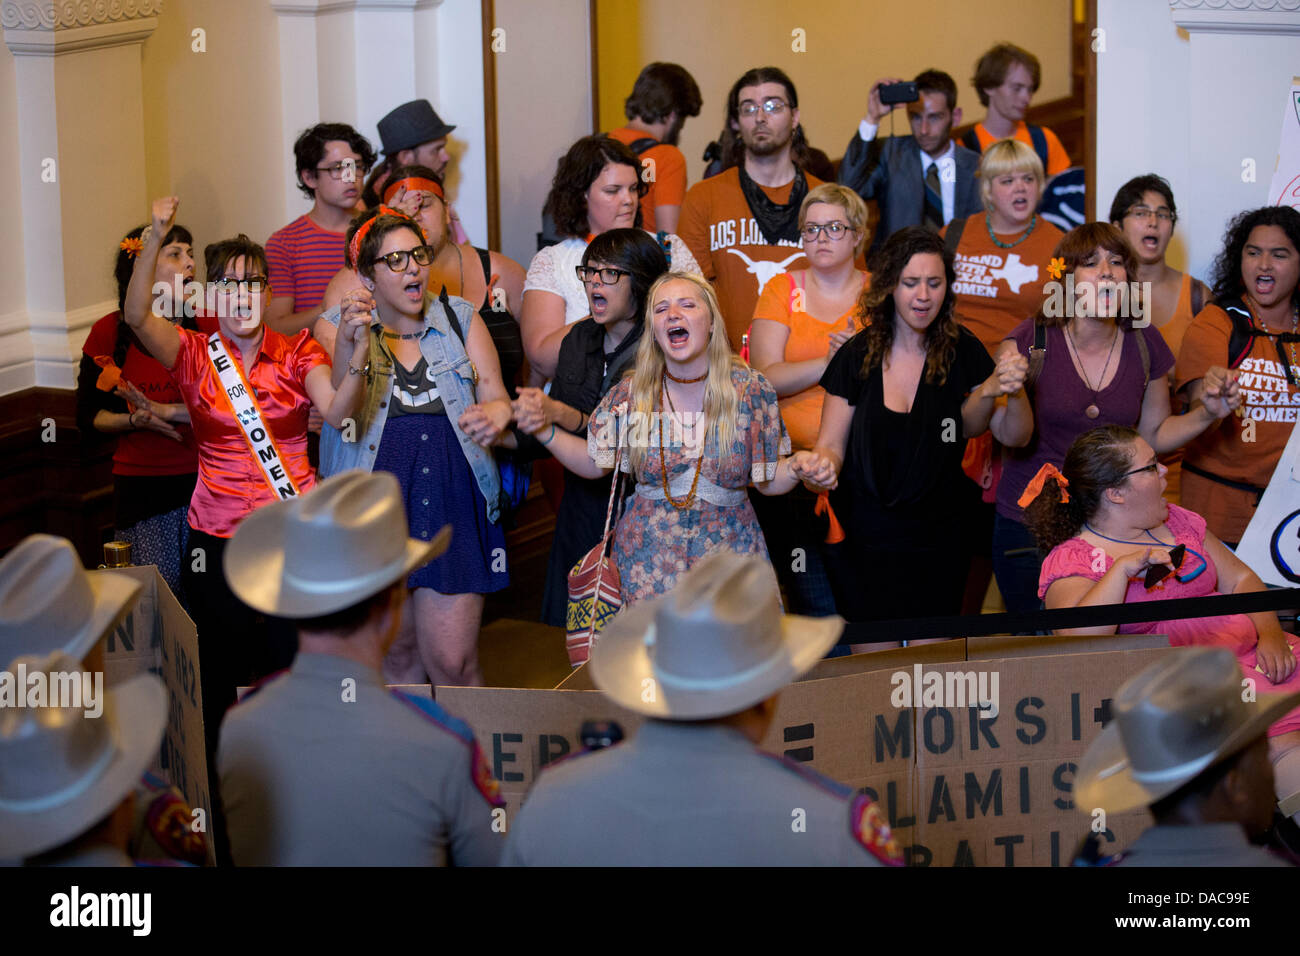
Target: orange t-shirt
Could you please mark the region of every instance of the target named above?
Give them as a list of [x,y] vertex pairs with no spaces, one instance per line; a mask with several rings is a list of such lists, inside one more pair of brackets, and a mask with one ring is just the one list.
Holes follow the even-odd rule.
[[[685,156],[676,146],[661,143],[642,152],[639,157],[642,162],[642,178],[646,181],[647,189],[640,202],[643,219],[642,225],[647,231],[656,232],[655,207],[659,205],[680,207],[685,197],[687,176]],[[629,146],[640,139],[653,138],[643,131],[623,127],[609,132],[609,136]]]
[[[1300,389],[1291,387],[1280,364],[1275,339],[1257,335],[1247,356],[1238,367],[1242,407],[1186,445],[1184,463],[1229,480],[1266,488],[1287,443],[1300,410]],[[1227,542],[1238,542],[1255,512],[1256,495],[1184,472],[1182,484],[1183,506],[1202,514],[1212,532]],[[1176,389],[1202,377],[1211,366],[1227,366],[1232,320],[1218,305],[1207,305],[1187,329],[1178,358],[1175,376]],[[1292,361],[1292,375],[1300,382],[1300,365]]]
[[[955,313],[957,320],[975,334],[991,355],[996,355],[999,345],[1019,323],[1038,312],[1044,301],[1043,285],[1052,279],[1046,269],[1063,232],[1040,216],[1034,221],[1034,231],[1012,248],[1001,248],[990,239],[985,212],[967,218],[955,256]],[[998,239],[1004,243],[1014,242],[1017,236],[999,234]]]
[[[752,320],[760,292],[772,278],[790,268],[808,266],[801,245],[797,240],[771,245],[766,242],[749,208],[740,185],[738,167],[733,167],[691,186],[682,205],[678,234],[689,248],[707,279],[712,282],[718,297],[733,350],[740,351],[743,336]],[[793,181],[778,188],[759,187],[772,201],[781,204],[788,202],[793,186]],[[823,182],[806,173],[809,191]]]
[[1190,273],[1184,272],[1182,278],[1177,301],[1171,318],[1158,329],[1176,358],[1180,351],[1182,342],[1187,330],[1195,316],[1192,311],[1191,295],[1193,278]]
[[[1040,127],[1043,132],[1048,152],[1046,175],[1051,177],[1071,166],[1071,161],[1058,137],[1048,127]],[[986,129],[981,122],[974,127],[982,152],[998,139]],[[1033,147],[1033,142],[1026,123],[1022,120],[1011,137]]]
[[[777,275],[766,284],[755,308],[753,318],[775,321],[791,330],[784,349],[784,362],[799,362],[826,357],[830,333],[849,328],[860,328],[859,313],[856,305],[837,318],[824,321],[794,308],[796,288],[803,288],[806,274],[802,273],[797,279],[789,274]],[[807,389],[778,399],[782,417],[796,451],[814,448],[820,425],[825,389],[816,384]]]

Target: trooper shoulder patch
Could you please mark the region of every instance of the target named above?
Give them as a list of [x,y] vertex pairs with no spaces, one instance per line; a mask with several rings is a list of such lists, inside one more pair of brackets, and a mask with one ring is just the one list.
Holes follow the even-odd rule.
[[854,839],[887,866],[902,866],[904,861],[891,829],[884,815],[877,804],[864,794],[859,794],[852,802],[850,816],[851,828]]
[[476,741],[472,746],[472,776],[475,787],[486,800],[494,807],[500,807],[505,806],[505,802],[500,793],[500,784],[493,776],[490,768]]

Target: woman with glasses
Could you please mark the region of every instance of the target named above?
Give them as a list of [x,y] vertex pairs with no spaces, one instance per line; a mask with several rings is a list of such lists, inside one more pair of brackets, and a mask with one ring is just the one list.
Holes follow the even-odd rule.
[[[450,295],[481,303],[477,311],[487,327],[497,352],[504,382],[512,397],[521,380],[524,352],[517,316],[521,306],[525,273],[520,264],[500,253],[452,240],[450,209],[445,197],[442,178],[430,168],[416,164],[392,168],[383,188],[382,203],[411,216],[420,226],[434,252],[428,288],[433,291],[446,287]],[[361,286],[356,271],[346,263],[330,282],[321,303],[322,312],[338,304],[346,292]],[[318,319],[313,333],[328,350],[332,347],[334,326]]]
[[1142,314],[1141,290],[1129,281],[1137,269],[1133,252],[1123,234],[1109,223],[1085,223],[1067,234],[1052,253],[1061,274],[1056,293],[1050,295],[1037,315],[1020,323],[1001,345],[999,354],[1021,354],[1036,366],[1029,383],[1032,429],[1018,441],[1003,440],[1001,477],[998,483],[993,545],[994,574],[1009,611],[1036,610],[1040,559],[1018,501],[1045,461],[1059,468],[1076,436],[1099,425],[1112,424],[1138,429],[1146,442],[1163,454],[1180,447],[1222,419],[1241,403],[1239,389],[1222,366],[1208,370],[1202,399],[1184,414],[1172,414],[1169,382],[1175,359],[1157,329],[1134,320]]
[[[835,353],[861,328],[860,298],[869,276],[854,265],[866,242],[867,209],[855,191],[834,183],[822,183],[808,192],[799,209],[799,228],[808,267],[779,274],[768,281],[760,295],[749,334],[749,362],[769,379],[778,396],[782,416],[795,450],[811,450],[816,443],[825,391],[819,383]],[[799,485],[789,495],[754,501],[769,547],[773,554],[786,555],[800,548],[808,563],[796,573],[790,570],[790,561],[776,562],[789,598],[792,612],[817,616],[835,614],[835,605],[820,554],[826,522],[815,517],[816,495]]]
[[[601,134],[578,139],[559,161],[543,212],[552,218],[558,232],[567,238],[538,252],[529,264],[520,319],[524,345],[533,374],[532,384],[539,385],[556,374],[560,344],[571,325],[588,315],[587,295],[574,270],[582,263],[582,253],[591,240],[610,229],[641,227],[640,201],[644,188],[641,161],[626,145]],[[662,233],[657,236],[667,255],[672,270],[700,274],[700,268],[683,241],[674,234]]]
[[[485,595],[508,586],[499,474],[490,447],[499,441],[511,418],[511,408],[490,334],[470,303],[456,296],[427,303],[426,293],[435,254],[413,219],[380,206],[356,218],[348,229],[347,261],[359,272],[359,283],[326,318],[346,328],[354,319],[364,322],[356,359],[366,386],[347,430],[336,423],[322,430],[321,471],[329,476],[350,469],[390,471],[402,485],[411,537],[430,541],[446,524],[454,528],[448,553],[412,573],[406,581],[413,593],[401,632],[384,663],[389,682],[482,685],[476,645]],[[352,377],[352,370],[336,363],[333,375],[336,384]]]
[[[1037,589],[1049,609],[1168,600],[1263,591],[1265,587],[1255,573],[1208,530],[1204,517],[1164,500],[1165,470],[1151,445],[1135,429],[1112,425],[1089,430],[1072,442],[1061,471],[1048,464],[1041,469],[1026,497],[1026,518],[1046,556]],[[1296,658],[1300,638],[1284,633],[1273,611],[1070,629],[1071,634],[1155,633],[1168,635],[1171,646],[1207,645],[1226,646],[1237,655],[1242,671],[1259,694],[1300,689]],[[1276,762],[1300,745],[1300,713],[1297,709],[1273,725],[1269,732],[1271,757]],[[1276,792],[1286,797],[1300,788],[1300,779],[1284,783],[1280,772]]]
[[1178,218],[1172,190],[1168,182],[1158,175],[1147,174],[1130,179],[1117,191],[1110,209],[1109,221],[1124,233],[1136,256],[1137,266],[1134,281],[1151,284],[1152,298],[1147,304],[1149,320],[1161,333],[1173,354],[1177,357],[1183,336],[1191,321],[1212,298],[1209,288],[1189,273],[1180,272],[1166,262],[1166,253]]
[[[546,455],[546,449],[531,433],[538,432],[547,440],[551,428],[585,439],[590,416],[599,403],[633,365],[645,325],[646,299],[652,283],[669,268],[662,249],[654,238],[641,229],[613,229],[594,238],[583,253],[583,264],[574,269],[587,291],[590,315],[572,326],[561,344],[558,366],[549,394],[535,388],[523,388],[513,406],[522,455]],[[542,621],[553,626],[566,625],[567,574],[601,538],[612,479],[609,475],[591,479],[572,474],[566,478],[556,520],[542,606]]]
[[[198,452],[198,478],[188,510],[189,549],[182,567],[182,583],[198,630],[205,724],[216,729],[239,684],[288,665],[297,641],[291,628],[262,620],[232,594],[221,571],[226,543],[242,520],[262,505],[308,492],[316,479],[307,457],[308,411],[314,406],[337,428],[360,397],[361,355],[354,357],[354,341],[364,339],[365,323],[352,321],[335,345],[334,361],[342,379],[331,381],[330,358],[306,330],[287,338],[264,324],[262,308],[269,291],[265,252],[244,235],[210,245],[205,250],[206,275],[219,329],[210,335],[176,326],[157,312],[153,284],[163,239],[171,233],[179,202],[174,196],[153,201],[151,222],[136,258],[125,301],[125,320],[146,350],[169,371],[188,410]],[[209,756],[215,753],[216,733],[208,734]]]

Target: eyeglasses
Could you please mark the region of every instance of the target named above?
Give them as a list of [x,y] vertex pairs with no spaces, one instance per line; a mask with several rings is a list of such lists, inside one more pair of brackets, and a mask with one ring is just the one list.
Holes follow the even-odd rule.
[[1121,482],[1128,477],[1140,473],[1149,471],[1154,473],[1158,472],[1159,462],[1157,461],[1149,465],[1129,471],[1120,476]]
[[376,258],[373,262],[383,261],[391,271],[396,273],[406,270],[409,258],[413,258],[418,266],[429,266],[434,258],[434,249],[428,245],[420,245],[410,250],[399,250]]
[[1153,217],[1161,223],[1171,223],[1176,222],[1177,217],[1167,209],[1162,208],[1154,210],[1145,206],[1136,206],[1129,209],[1126,215],[1146,221],[1150,221]]
[[806,242],[816,241],[823,232],[833,241],[840,241],[852,229],[847,224],[837,221],[833,221],[829,223],[821,224],[807,223],[800,232]]
[[582,266],[576,266],[575,272],[580,281],[585,283],[593,281],[598,277],[601,283],[605,285],[615,285],[623,276],[630,275],[628,271],[611,267],[598,268]]
[[[326,167],[316,167],[315,171],[319,173],[328,173],[332,179],[337,180],[345,179],[354,180],[358,172],[364,177],[368,172],[370,167],[358,164],[355,160],[348,159]],[[345,172],[351,175],[345,176]]]
[[744,117],[752,117],[761,109],[769,115],[778,114],[786,109],[787,103],[782,99],[775,97],[769,97],[760,104],[756,104],[751,101],[747,101],[739,105],[739,114]]
[[237,292],[241,286],[251,294],[255,295],[261,293],[267,286],[267,276],[253,275],[241,279],[233,277],[222,277],[213,282],[221,293],[231,294]]

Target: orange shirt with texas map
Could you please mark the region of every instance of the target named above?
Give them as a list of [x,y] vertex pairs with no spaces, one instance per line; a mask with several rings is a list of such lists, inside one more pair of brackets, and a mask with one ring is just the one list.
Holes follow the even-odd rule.
[[[1044,299],[1043,285],[1052,278],[1046,270],[1063,232],[1039,216],[1030,235],[1010,248],[998,247],[990,237],[983,212],[966,219],[955,256],[955,313],[958,321],[974,333],[992,356],[996,355],[999,345],[1019,323],[1037,313]],[[1016,240],[1016,235],[997,235],[998,240],[1008,245]]]
[[[717,294],[733,350],[740,351],[743,335],[749,328],[761,290],[774,277],[792,268],[807,267],[800,241],[767,244],[742,192],[737,168],[733,167],[690,187],[682,206],[677,234],[687,245]],[[779,188],[760,187],[773,202],[783,204],[788,202],[794,181]],[[806,175],[808,190],[823,183],[812,175]]]

